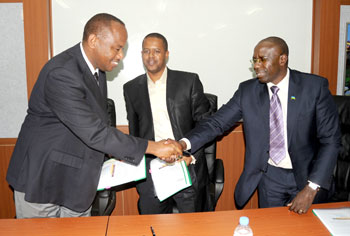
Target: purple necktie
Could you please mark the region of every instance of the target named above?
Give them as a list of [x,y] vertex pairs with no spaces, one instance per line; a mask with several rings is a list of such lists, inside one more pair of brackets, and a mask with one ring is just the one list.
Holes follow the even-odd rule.
[[270,152],[269,150],[270,157],[274,163],[278,165],[281,161],[281,160],[285,158],[286,154],[285,149],[284,131],[283,122],[283,117],[281,104],[278,96],[277,93],[280,89],[276,86],[271,86],[271,90],[273,94],[270,101]]

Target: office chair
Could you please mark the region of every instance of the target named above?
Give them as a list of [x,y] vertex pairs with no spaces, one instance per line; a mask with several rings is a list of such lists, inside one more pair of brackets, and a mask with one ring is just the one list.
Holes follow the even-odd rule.
[[330,201],[340,202],[338,201],[350,201],[350,96],[338,96],[334,95],[334,100],[338,108],[339,118],[341,133],[341,138],[342,146],[340,152],[338,156],[337,163],[334,173],[335,187],[335,193]]
[[[210,203],[208,207],[210,212],[215,210],[218,200],[222,193],[224,185],[224,168],[222,159],[216,159],[216,140],[212,141],[214,142],[209,143],[205,146],[204,151],[207,163],[209,176],[209,181]],[[217,111],[217,96],[209,93],[204,93],[209,101],[210,105],[210,109],[212,114]]]
[[[116,203],[116,191],[112,189],[107,190],[99,191],[98,191],[93,202],[91,211],[91,215],[94,216],[104,216],[111,215],[115,207]],[[108,98],[107,101],[107,106],[108,118],[109,118],[108,122],[110,126],[116,127],[116,115],[114,102],[113,100]],[[105,160],[109,159],[106,155]]]
[[[209,192],[209,199],[206,199],[205,207],[209,211],[214,211],[218,200],[222,193],[224,185],[224,168],[222,159],[216,159],[216,140],[204,145],[204,153],[207,163],[209,178],[209,182],[208,186]],[[205,95],[209,101],[210,105],[210,113],[212,114],[217,111],[217,96],[209,93],[205,93]],[[173,213],[179,213],[178,208],[177,210],[176,204],[173,208]]]

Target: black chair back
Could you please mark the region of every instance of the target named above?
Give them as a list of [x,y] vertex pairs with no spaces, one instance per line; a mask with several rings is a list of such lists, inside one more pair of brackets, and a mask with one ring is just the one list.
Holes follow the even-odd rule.
[[334,174],[335,180],[335,193],[332,198],[332,201],[350,201],[350,96],[338,96],[334,95],[334,100],[338,108],[340,127],[341,132],[342,136],[342,146],[338,158],[337,163]]
[[[216,140],[215,140],[205,145],[204,151],[207,163],[209,176],[210,181],[213,182],[215,181],[214,170],[216,155]],[[210,111],[212,114],[216,112],[217,110],[217,96],[212,94],[206,93],[205,94],[205,95],[209,101],[210,105]]]
[[[116,191],[112,189],[108,190],[98,191],[93,202],[92,206],[91,215],[94,216],[106,216],[111,215],[115,207],[116,203]],[[113,127],[116,127],[116,114],[114,101],[111,99],[107,99],[108,124]],[[105,160],[109,159],[106,155]]]

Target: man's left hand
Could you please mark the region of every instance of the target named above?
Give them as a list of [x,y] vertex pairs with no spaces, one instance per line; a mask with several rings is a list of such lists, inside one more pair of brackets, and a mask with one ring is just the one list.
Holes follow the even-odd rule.
[[313,201],[317,193],[317,190],[313,190],[312,188],[307,185],[306,185],[303,190],[300,191],[292,201],[292,202],[287,205],[288,207],[289,205],[289,210],[299,214],[303,214],[307,213],[308,210],[312,204]]

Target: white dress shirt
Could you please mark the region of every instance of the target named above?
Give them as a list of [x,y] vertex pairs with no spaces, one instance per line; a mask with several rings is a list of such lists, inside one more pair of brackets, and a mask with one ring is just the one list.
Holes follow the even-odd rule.
[[98,68],[94,69],[93,65],[91,63],[85,53],[83,48],[82,43],[80,43],[80,47],[82,54],[82,55],[90,70],[93,75],[96,73],[99,74],[99,70]]
[[289,69],[287,69],[287,73],[285,77],[276,85],[272,83],[267,83],[267,86],[269,94],[270,100],[273,94],[270,88],[273,86],[278,86],[279,90],[277,94],[280,100],[282,108],[283,122],[284,136],[285,144],[284,146],[286,155],[284,159],[278,164],[274,163],[270,158],[268,161],[269,164],[277,167],[289,169],[292,169],[292,165],[290,157],[288,151],[287,127],[287,113],[288,101],[289,75]]
[[171,139],[175,139],[174,136],[167,108],[166,99],[166,95],[167,73],[167,69],[166,67],[160,79],[155,82],[153,82],[147,73],[147,81],[149,96],[151,107],[153,122],[154,129],[155,141],[160,141],[160,140],[169,138]]

